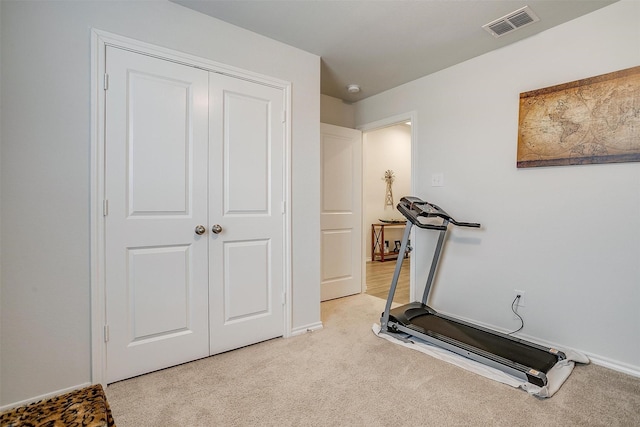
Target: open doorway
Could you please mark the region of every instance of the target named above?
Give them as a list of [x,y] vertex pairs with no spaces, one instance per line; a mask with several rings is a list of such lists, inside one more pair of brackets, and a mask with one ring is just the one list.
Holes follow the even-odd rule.
[[[403,233],[405,220],[395,207],[402,196],[411,195],[412,185],[412,120],[408,118],[379,126],[372,125],[369,130],[363,129],[363,235],[366,268],[365,273],[366,293],[386,300],[395,268],[397,258],[404,255],[398,253]],[[404,260],[394,300],[395,302],[405,304],[410,301],[410,253]]]

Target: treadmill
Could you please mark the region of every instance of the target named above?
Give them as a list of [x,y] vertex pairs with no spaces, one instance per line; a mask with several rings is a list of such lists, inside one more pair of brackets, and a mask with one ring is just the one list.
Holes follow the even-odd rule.
[[381,332],[406,341],[413,337],[500,370],[506,373],[535,385],[543,387],[548,383],[547,372],[560,361],[566,359],[566,355],[562,352],[442,314],[426,305],[444,243],[447,230],[450,224],[461,227],[481,227],[478,223],[458,222],[438,206],[415,197],[403,197],[397,206],[398,210],[408,219],[399,254],[406,253],[412,227],[438,231],[438,240],[421,302],[414,302],[391,309],[404,257],[398,257],[385,308],[381,318]]

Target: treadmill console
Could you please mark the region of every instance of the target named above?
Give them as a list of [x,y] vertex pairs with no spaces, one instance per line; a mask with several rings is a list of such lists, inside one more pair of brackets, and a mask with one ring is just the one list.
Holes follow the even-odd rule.
[[[415,225],[421,228],[440,230],[446,229],[449,223],[459,226],[480,228],[480,223],[475,223],[461,222],[457,221],[448,214],[443,209],[436,205],[422,200],[417,197],[407,196],[402,198],[397,206],[398,210],[410,221]],[[421,218],[426,219],[426,222],[421,220]]]

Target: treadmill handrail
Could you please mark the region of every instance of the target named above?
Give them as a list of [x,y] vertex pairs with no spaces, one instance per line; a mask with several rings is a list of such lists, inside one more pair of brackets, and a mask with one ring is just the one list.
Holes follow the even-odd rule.
[[[458,226],[479,228],[482,224],[467,222],[457,221],[441,208],[433,203],[426,202],[416,197],[406,196],[401,199],[397,206],[398,210],[410,221],[419,228],[428,229],[443,230],[447,228],[448,222]],[[442,219],[442,223],[436,224],[423,223],[419,221],[419,217],[434,218],[434,217]]]

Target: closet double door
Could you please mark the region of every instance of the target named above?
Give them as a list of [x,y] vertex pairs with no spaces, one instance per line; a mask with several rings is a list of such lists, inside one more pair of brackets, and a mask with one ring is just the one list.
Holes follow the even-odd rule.
[[284,95],[281,89],[113,47],[107,47],[105,86],[105,192],[104,210],[105,220],[106,378],[109,383],[283,335],[284,249]]

